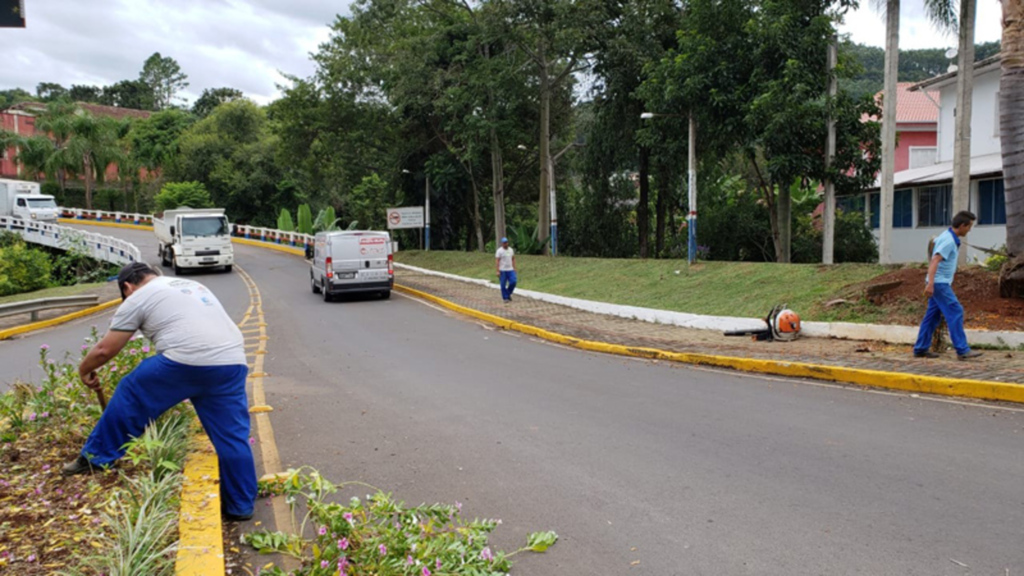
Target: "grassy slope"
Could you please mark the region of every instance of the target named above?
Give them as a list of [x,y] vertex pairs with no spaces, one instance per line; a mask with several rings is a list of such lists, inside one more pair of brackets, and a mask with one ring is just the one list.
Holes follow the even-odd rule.
[[68,296],[73,296],[87,293],[91,291],[95,292],[105,285],[105,281],[96,283],[90,283],[44,289],[31,292],[0,297],[0,304],[6,304],[35,299]]
[[[517,256],[520,288],[592,300],[701,314],[752,317],[763,316],[774,304],[785,303],[799,312],[804,320],[833,320],[834,316],[820,306],[843,291],[844,287],[869,280],[883,273],[886,269],[878,265],[850,264],[826,268],[815,265],[782,265],[765,263],[703,262],[690,269],[685,261],[663,260],[611,259]],[[396,254],[398,262],[469,277],[497,280],[492,255],[476,253],[407,251]],[[844,318],[848,321],[879,320],[870,313],[862,318]]]

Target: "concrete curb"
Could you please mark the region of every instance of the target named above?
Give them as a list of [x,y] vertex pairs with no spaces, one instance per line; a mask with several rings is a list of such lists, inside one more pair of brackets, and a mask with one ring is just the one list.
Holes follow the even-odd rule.
[[51,319],[36,322],[11,328],[0,330],[0,340],[4,340],[20,334],[24,334],[62,324],[97,313],[104,311],[121,303],[121,299],[114,299],[98,305]]
[[707,354],[673,352],[652,348],[632,347],[580,339],[560,334],[465,307],[424,292],[396,284],[395,289],[503,328],[516,331],[561,344],[585,350],[636,357],[727,368],[748,372],[794,377],[801,377],[871,387],[940,395],[1024,403],[1024,386],[1008,383],[948,378],[792,362],[711,355]]
[[[669,325],[722,332],[726,331],[763,328],[765,323],[761,319],[721,316],[711,316],[616,304],[562,296],[517,288],[516,295],[594,313]],[[806,336],[843,339],[880,341],[898,344],[912,344],[916,341],[918,330],[917,326],[859,324],[846,322],[802,322],[802,334]],[[970,343],[1015,348],[1024,347],[1024,332],[1013,332],[978,330],[966,330]],[[396,267],[419,273],[499,289],[498,285],[490,281],[460,276],[395,262]]]
[[176,554],[175,576],[206,576],[225,573],[225,561],[223,545],[223,529],[221,521],[221,510],[218,458],[210,441],[204,433],[199,432],[194,437],[184,465],[179,512],[179,543]]

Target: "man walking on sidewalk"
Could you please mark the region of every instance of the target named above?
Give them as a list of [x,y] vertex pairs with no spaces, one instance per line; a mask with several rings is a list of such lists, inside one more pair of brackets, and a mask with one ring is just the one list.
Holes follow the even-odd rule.
[[243,336],[211,291],[200,283],[180,278],[162,277],[146,264],[136,262],[123,267],[117,279],[124,300],[113,317],[109,331],[89,352],[79,366],[81,381],[94,391],[101,386],[96,371],[116,356],[139,330],[156,346],[157,355],[146,359],[133,371],[121,379],[108,405],[77,458],[62,469],[64,476],[90,472],[95,468],[112,464],[125,454],[124,445],[132,438],[141,436],[147,424],[184,400],[190,400],[217,453],[221,478],[222,512],[228,521],[246,520],[252,517],[257,491],[257,481],[253,456],[249,441],[250,423],[246,393],[247,366]]
[[517,283],[517,277],[515,269],[515,258],[514,251],[509,246],[507,238],[503,237],[500,239],[501,245],[496,252],[496,264],[503,301],[508,304],[511,300],[511,297]]
[[962,211],[954,216],[951,227],[939,235],[935,240],[927,274],[925,294],[928,298],[928,307],[921,324],[918,337],[914,349],[914,356],[921,358],[936,358],[940,355],[930,350],[933,333],[940,320],[940,315],[945,318],[949,334],[959,359],[964,360],[981,356],[982,352],[972,351],[969,347],[964,329],[964,311],[952,289],[952,283],[956,271],[961,238],[965,238],[973,226],[976,216],[968,211]]

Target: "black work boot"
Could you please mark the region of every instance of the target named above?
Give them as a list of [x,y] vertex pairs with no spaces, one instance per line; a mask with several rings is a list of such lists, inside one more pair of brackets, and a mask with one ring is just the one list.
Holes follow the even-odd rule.
[[67,477],[86,473],[90,473],[101,468],[97,466],[93,466],[88,459],[81,455],[80,455],[74,460],[66,465],[62,468],[61,475]]

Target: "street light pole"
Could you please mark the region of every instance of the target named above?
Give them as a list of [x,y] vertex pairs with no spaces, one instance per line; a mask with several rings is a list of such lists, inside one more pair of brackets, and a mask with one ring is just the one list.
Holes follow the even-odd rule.
[[425,250],[430,251],[430,195],[431,191],[430,187],[429,174],[426,174],[425,215]]
[[[686,116],[688,120],[688,176],[687,183],[688,205],[687,223],[688,235],[688,263],[692,265],[696,262],[697,246],[697,191],[696,136],[696,123],[691,111]],[[648,112],[641,113],[641,119],[651,119],[657,116],[672,117],[685,117],[679,114],[664,114]]]
[[696,124],[691,112],[689,118],[688,151],[688,203],[689,207],[688,220],[688,263],[692,265],[696,262],[697,243],[697,190],[695,145],[696,147]]

